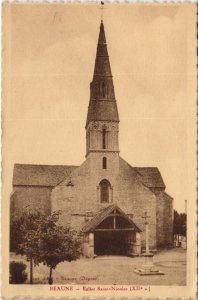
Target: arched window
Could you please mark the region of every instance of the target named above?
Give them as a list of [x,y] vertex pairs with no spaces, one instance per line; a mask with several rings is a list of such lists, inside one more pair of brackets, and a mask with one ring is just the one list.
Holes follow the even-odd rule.
[[110,184],[108,180],[104,179],[100,182],[100,200],[102,203],[106,203],[110,202]]
[[105,157],[103,157],[102,162],[102,167],[103,169],[107,169],[107,158]]
[[102,97],[105,98],[106,88],[106,86],[104,82],[102,84]]
[[103,129],[102,132],[102,148],[105,149],[106,149],[106,129]]

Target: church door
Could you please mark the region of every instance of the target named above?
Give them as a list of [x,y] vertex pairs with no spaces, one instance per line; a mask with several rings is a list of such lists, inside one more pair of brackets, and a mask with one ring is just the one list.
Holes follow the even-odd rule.
[[98,225],[94,232],[94,253],[97,255],[128,255],[131,249],[130,250],[131,245],[131,241],[135,241],[135,232],[133,227],[132,229],[131,223],[120,214],[120,212],[115,209],[111,214]]

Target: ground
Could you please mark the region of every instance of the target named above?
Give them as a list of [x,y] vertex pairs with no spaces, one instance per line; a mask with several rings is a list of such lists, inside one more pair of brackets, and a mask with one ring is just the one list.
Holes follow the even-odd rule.
[[[94,259],[90,259],[82,258],[76,261],[60,263],[53,272],[54,284],[90,284],[88,285],[97,284],[105,285],[106,284],[113,285],[111,284],[128,285],[186,285],[186,251],[181,248],[174,248],[172,249],[159,251],[154,257],[154,262],[157,268],[164,273],[164,275],[142,276],[134,273],[134,269],[140,267],[144,262],[144,257],[137,257],[133,258],[122,256],[100,256]],[[46,266],[40,265],[34,268],[34,283],[36,284],[47,283],[47,278],[49,275],[49,270]],[[26,262],[24,258],[11,253],[11,261],[24,261],[27,265],[27,271],[29,274],[29,263]]]

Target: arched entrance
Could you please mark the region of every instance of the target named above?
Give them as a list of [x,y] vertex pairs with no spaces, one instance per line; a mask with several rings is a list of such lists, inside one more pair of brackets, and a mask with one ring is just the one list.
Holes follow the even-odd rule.
[[113,255],[127,255],[129,249],[130,243],[135,241],[135,232],[129,219],[124,215],[116,208],[95,228],[94,233],[94,253],[97,255],[102,255],[106,254]]
[[127,255],[127,233],[125,232],[107,231],[109,232],[95,232],[94,235],[94,253],[97,255]]
[[91,240],[84,247],[90,251],[89,244],[92,250],[93,255],[127,255],[140,254],[141,248],[139,236],[140,236],[140,230],[134,223],[117,205],[111,205],[106,208],[98,213],[93,219],[88,222],[84,229],[85,235],[90,236]]

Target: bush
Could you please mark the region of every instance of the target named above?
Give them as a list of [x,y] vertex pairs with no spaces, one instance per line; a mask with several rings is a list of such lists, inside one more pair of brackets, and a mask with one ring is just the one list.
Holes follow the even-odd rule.
[[27,266],[22,262],[18,262],[12,261],[10,264],[10,283],[15,284],[20,284],[25,283],[25,282],[27,279],[27,272],[26,274],[25,270]]

